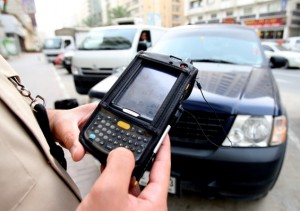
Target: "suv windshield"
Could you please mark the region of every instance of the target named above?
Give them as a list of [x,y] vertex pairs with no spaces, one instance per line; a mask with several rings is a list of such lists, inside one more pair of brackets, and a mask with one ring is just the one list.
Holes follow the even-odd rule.
[[186,31],[183,29],[179,30],[175,33],[168,33],[152,49],[153,52],[162,53],[179,57],[183,59],[189,58],[195,62],[204,62],[223,63],[245,65],[263,65],[264,59],[258,39],[256,34],[248,30],[238,30],[222,28],[220,29],[202,28]]
[[44,43],[44,49],[59,49],[61,48],[62,40],[63,39],[58,38],[54,38],[52,39],[46,39]]
[[115,50],[130,49],[136,32],[136,29],[100,29],[102,30],[93,31],[86,37],[79,48],[79,50]]

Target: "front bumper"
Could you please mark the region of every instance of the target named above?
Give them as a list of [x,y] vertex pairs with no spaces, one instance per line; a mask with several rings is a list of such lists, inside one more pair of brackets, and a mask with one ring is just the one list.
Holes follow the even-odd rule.
[[54,62],[56,60],[57,56],[46,56],[46,57],[49,63],[50,62]]
[[190,190],[199,192],[210,197],[217,197],[253,199],[258,198],[266,194],[273,186],[278,178],[285,154],[286,143],[275,147],[257,148],[235,148],[225,147],[214,150],[192,149],[173,146],[172,149],[172,171],[173,175],[177,175],[180,182],[180,190]]

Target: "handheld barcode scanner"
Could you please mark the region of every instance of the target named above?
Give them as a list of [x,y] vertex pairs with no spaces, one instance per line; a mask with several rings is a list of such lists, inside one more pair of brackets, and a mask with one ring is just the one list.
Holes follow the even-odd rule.
[[132,174],[139,180],[148,166],[154,159],[155,155],[176,117],[177,112],[182,101],[188,97],[192,91],[198,70],[189,62],[185,62],[178,58],[171,56],[147,52],[139,52],[115,83],[101,101],[83,128],[80,134],[80,141],[89,153],[98,159],[102,164],[106,164],[106,159],[110,151],[118,147],[124,147],[132,151],[134,154],[136,166]]

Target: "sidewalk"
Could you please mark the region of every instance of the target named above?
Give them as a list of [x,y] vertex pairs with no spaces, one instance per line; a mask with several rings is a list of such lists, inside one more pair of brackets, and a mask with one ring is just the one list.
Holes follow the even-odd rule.
[[[8,60],[10,64],[17,72],[20,76],[23,84],[30,90],[33,96],[38,94],[45,98],[47,104],[47,108],[52,108],[55,100],[63,99],[70,95],[68,90],[64,90],[60,85],[61,81],[54,66],[46,61],[41,53],[30,53],[28,54],[23,54],[14,57]],[[67,172],[69,173],[79,188],[83,197],[88,193],[91,187],[100,174],[100,165],[91,155],[87,154],[84,159],[79,162],[74,162],[71,157],[69,151],[65,150],[65,156],[67,160],[68,166]]]

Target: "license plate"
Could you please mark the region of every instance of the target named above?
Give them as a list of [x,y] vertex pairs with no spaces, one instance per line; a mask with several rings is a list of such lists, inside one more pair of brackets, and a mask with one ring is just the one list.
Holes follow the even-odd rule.
[[[174,177],[170,177],[170,181],[169,185],[168,192],[172,194],[176,194],[176,178]],[[145,186],[148,184],[149,180],[149,173],[151,172],[147,171],[146,171],[142,177],[139,182],[140,185]]]

